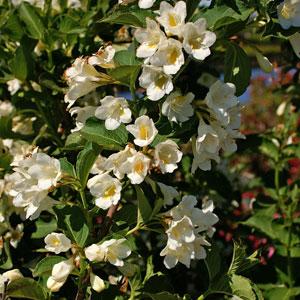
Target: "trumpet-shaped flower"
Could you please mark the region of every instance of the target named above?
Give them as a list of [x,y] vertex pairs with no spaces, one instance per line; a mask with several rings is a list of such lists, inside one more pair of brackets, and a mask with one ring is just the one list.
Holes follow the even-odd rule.
[[146,58],[152,56],[156,51],[160,45],[166,38],[165,34],[161,31],[159,25],[153,20],[149,18],[146,19],[147,26],[144,30],[144,28],[140,28],[135,31],[134,36],[139,43],[141,44],[137,49],[136,56],[142,58]]
[[68,109],[74,104],[77,99],[91,92],[100,86],[110,84],[114,82],[111,77],[103,73],[97,71],[92,65],[88,63],[88,59],[80,57],[75,60],[72,67],[68,68],[65,73],[65,76],[70,87],[69,90],[65,96],[65,102],[68,103]]
[[160,16],[156,18],[159,23],[163,26],[168,36],[174,35],[181,36],[183,27],[187,13],[186,8],[186,3],[183,1],[178,1],[175,5],[174,7],[166,1],[162,1],[160,4],[159,14]]
[[75,128],[71,130],[71,132],[75,132],[81,130],[84,126],[86,122],[87,119],[94,116],[95,112],[97,107],[93,106],[86,106],[84,107],[72,107],[69,112],[70,112],[71,116],[76,115],[75,122],[76,122],[76,126]]
[[215,43],[216,39],[216,35],[212,32],[206,30],[207,24],[205,18],[200,18],[194,23],[190,22],[184,25],[183,32],[183,47],[186,52],[191,55],[195,58],[199,60],[203,60],[211,54],[210,47]]
[[122,123],[130,123],[131,121],[131,110],[129,109],[127,100],[124,98],[116,98],[112,96],[107,96],[101,100],[101,106],[96,109],[95,114],[95,115],[98,119],[105,120],[105,125],[106,129],[110,130],[114,130],[118,128],[121,124]]
[[175,91],[168,96],[164,102],[162,106],[162,114],[166,116],[170,121],[175,122],[184,122],[188,120],[194,114],[194,110],[191,104],[194,98],[194,94],[193,93],[189,93],[185,95],[182,95],[180,91]]
[[91,65],[95,65],[99,66],[103,68],[114,68],[115,65],[113,60],[115,55],[116,50],[110,45],[104,48],[100,48],[97,53],[92,56],[88,58],[88,63]]
[[135,144],[141,147],[147,146],[152,143],[154,139],[158,132],[152,119],[145,115],[143,115],[135,120],[135,124],[133,125],[127,125],[126,128],[135,138],[134,141]]
[[140,152],[137,152],[137,153],[127,159],[127,160],[121,167],[121,172],[127,175],[130,180],[132,184],[139,184],[144,181],[149,169],[151,160],[147,156]]
[[60,254],[59,253],[68,251],[71,247],[71,241],[62,233],[51,233],[46,236],[44,240],[46,244],[45,249],[56,254]]
[[152,65],[158,67],[162,67],[164,72],[167,74],[176,74],[184,63],[184,56],[182,50],[182,44],[178,41],[172,38],[165,40],[160,44],[160,45],[157,51],[150,59],[151,66]]
[[88,181],[87,185],[92,195],[96,197],[95,204],[99,207],[105,210],[109,208],[109,207],[118,203],[121,197],[121,192],[122,188],[121,184],[118,179],[114,178],[105,172],[104,174],[97,175],[93,177]]
[[125,265],[123,259],[128,257],[131,253],[131,251],[127,244],[127,240],[125,239],[111,239],[99,244],[101,245],[94,244],[90,246],[85,249],[85,254],[87,258],[91,261],[107,261],[112,264],[116,266],[121,266]]
[[162,68],[153,66],[145,65],[143,69],[142,73],[139,79],[140,86],[146,89],[146,92],[149,99],[153,101],[156,101],[160,99],[165,95],[170,93],[173,89],[174,87],[172,82],[172,78],[171,76],[164,73]]
[[164,173],[171,173],[178,167],[177,163],[181,161],[182,156],[182,152],[180,151],[178,146],[175,142],[171,140],[166,140],[168,141],[162,142],[160,143],[155,146],[155,152],[154,156],[156,165],[159,167],[163,174]]
[[284,0],[277,8],[279,22],[282,28],[284,29],[288,29],[292,26],[296,27],[300,27],[300,1],[298,0]]

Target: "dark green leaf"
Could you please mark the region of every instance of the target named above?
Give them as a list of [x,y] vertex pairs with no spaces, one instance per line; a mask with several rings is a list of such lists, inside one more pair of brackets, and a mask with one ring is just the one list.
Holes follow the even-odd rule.
[[72,177],[76,177],[76,173],[74,167],[68,160],[66,157],[59,159],[61,167],[62,173]]
[[44,238],[46,235],[56,230],[57,228],[57,223],[55,219],[53,217],[49,222],[39,219],[35,222],[36,230],[36,231],[32,233],[31,238],[36,239]]
[[36,12],[34,7],[28,4],[23,2],[20,6],[19,9],[19,14],[22,21],[26,24],[26,28],[29,34],[29,36],[35,39],[39,39],[39,40],[43,39],[45,28],[43,23],[40,17]]
[[80,181],[83,188],[85,188],[88,178],[90,170],[93,165],[99,154],[100,150],[99,146],[91,142],[88,142],[85,147],[78,155],[76,165],[76,170],[77,176]]
[[135,82],[140,71],[140,65],[132,65],[134,66],[128,65],[123,65],[112,69],[108,70],[108,74],[114,79],[121,83],[121,84],[125,85],[129,87],[133,85]]
[[249,58],[242,48],[240,48],[237,44],[230,42],[226,43],[227,50],[225,56],[225,82],[230,82],[236,84],[236,95],[239,96],[243,94],[246,90],[249,85],[250,80],[251,76],[251,63]]
[[84,214],[78,206],[69,206],[59,205],[53,208],[57,217],[58,224],[58,228],[67,231],[68,235],[72,241],[76,243],[83,248],[89,236],[89,229],[87,224],[85,218]]
[[50,276],[52,271],[53,266],[58,263],[62,261],[66,260],[66,258],[61,256],[48,256],[39,261],[36,266],[32,274],[34,277],[41,276]]
[[137,185],[135,185],[135,187],[138,203],[138,224],[145,224],[150,218],[152,213],[152,209],[142,189]]
[[45,293],[44,292],[42,288],[35,280],[28,278],[21,278],[11,282],[8,286],[6,292],[6,296],[16,298],[22,298],[36,300],[42,300],[46,299]]
[[107,130],[105,127],[104,122],[99,120],[95,118],[90,118],[86,123],[84,127],[81,131],[82,136],[87,140],[98,144],[103,147],[103,149],[119,150],[123,149],[126,145],[128,138],[128,133],[124,125],[122,124],[115,130]]

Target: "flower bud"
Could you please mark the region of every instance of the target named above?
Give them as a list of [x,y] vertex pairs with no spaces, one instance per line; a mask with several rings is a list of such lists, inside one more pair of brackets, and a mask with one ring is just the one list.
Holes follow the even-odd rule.
[[2,275],[9,280],[9,282],[13,281],[17,279],[23,278],[23,276],[19,269],[14,269],[3,273]]
[[63,282],[66,281],[67,278],[74,268],[73,260],[72,258],[61,262],[54,265],[52,271],[52,276],[55,281]]
[[57,281],[51,276],[50,276],[47,281],[47,287],[51,292],[55,292],[59,291],[62,286],[64,285],[65,281],[60,281],[62,282]]
[[279,106],[276,111],[277,116],[282,116],[284,113],[286,106],[287,102],[282,102]]
[[90,281],[92,289],[99,293],[105,289],[105,284],[103,280],[98,276],[93,273],[91,273],[90,276]]
[[256,51],[256,55],[257,61],[260,67],[264,72],[268,73],[272,72],[273,68],[273,66],[271,62],[270,62],[268,58],[263,55],[258,51]]

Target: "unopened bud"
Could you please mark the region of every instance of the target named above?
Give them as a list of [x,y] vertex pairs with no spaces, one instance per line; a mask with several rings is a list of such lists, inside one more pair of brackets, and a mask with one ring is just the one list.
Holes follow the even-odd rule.
[[264,72],[269,73],[273,71],[273,65],[269,60],[268,58],[263,55],[258,51],[256,51],[256,55],[257,61],[260,67]]
[[105,282],[98,276],[93,273],[91,273],[90,276],[90,281],[92,289],[99,293],[105,289]]

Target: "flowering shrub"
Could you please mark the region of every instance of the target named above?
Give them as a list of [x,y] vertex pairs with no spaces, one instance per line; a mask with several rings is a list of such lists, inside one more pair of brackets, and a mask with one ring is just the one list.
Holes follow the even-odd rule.
[[[196,1],[151,1],[36,0],[12,1],[0,0],[1,27],[0,74],[1,78],[0,125],[1,148],[0,165],[1,268],[0,287],[1,299],[154,299],[243,299],[294,299],[300,292],[292,261],[299,256],[298,174],[295,170],[295,159],[299,158],[298,133],[299,68],[295,71],[299,55],[300,0],[276,1],[234,0],[214,1],[205,9]],[[263,133],[248,135],[240,130],[242,105],[238,97],[245,92],[250,82],[252,56],[263,71],[272,73],[274,66],[253,41],[254,37],[277,40],[275,44],[290,48],[288,57],[282,61],[282,72],[293,70],[293,82],[278,83],[277,93],[286,97],[276,112],[282,123]],[[276,262],[277,280],[260,281],[245,272],[257,264],[273,257],[276,252],[287,265],[286,271]],[[237,225],[226,234],[232,213],[245,231],[252,229],[245,239],[255,250],[252,254],[238,241],[230,242],[233,252],[229,260],[222,238],[228,243]],[[274,185],[266,183],[267,175],[247,169],[255,152],[274,176]],[[257,249],[268,244],[267,255],[260,255]],[[283,182],[286,170],[291,174],[288,183]],[[245,196],[239,203],[235,200],[238,193]],[[247,203],[245,192],[254,196]],[[240,159],[247,163],[231,163]]]

